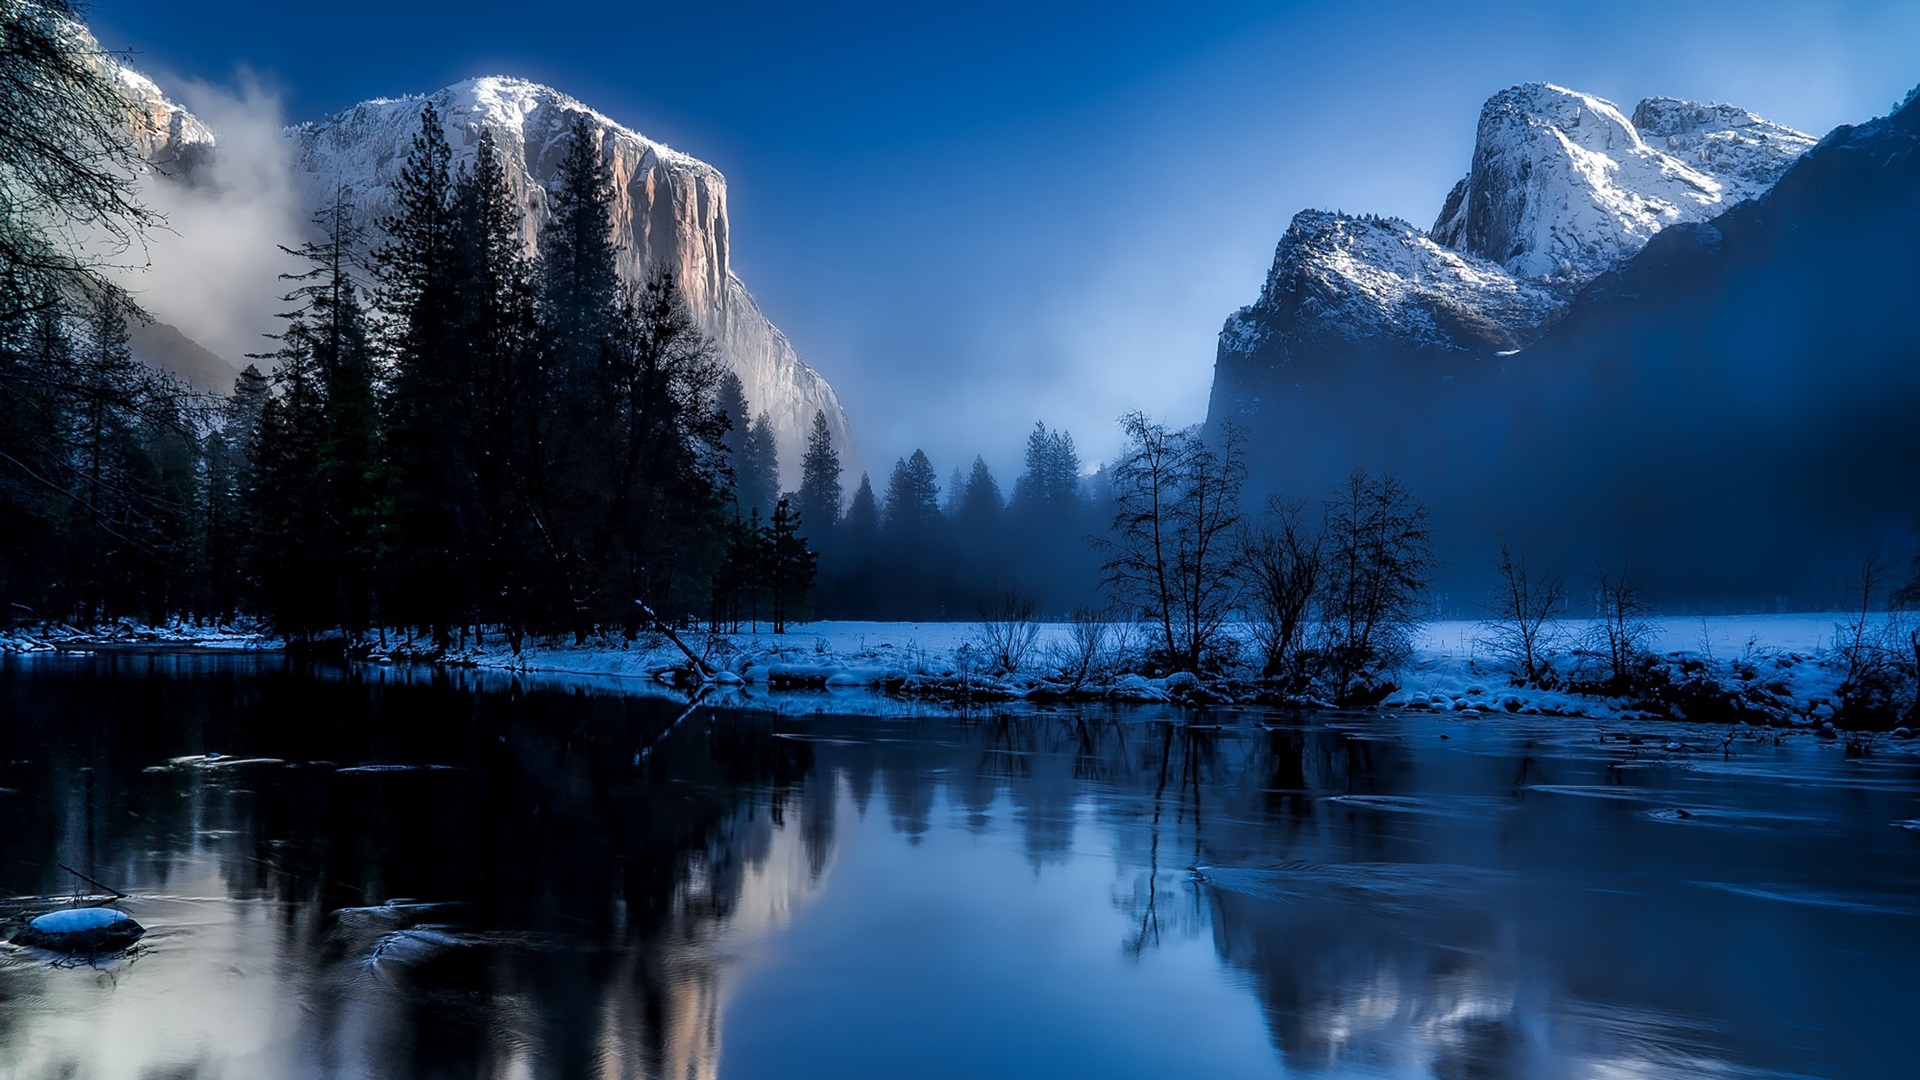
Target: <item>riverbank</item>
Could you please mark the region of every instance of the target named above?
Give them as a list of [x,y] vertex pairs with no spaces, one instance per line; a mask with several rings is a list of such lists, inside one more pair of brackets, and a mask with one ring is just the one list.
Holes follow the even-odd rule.
[[[1543,685],[1518,685],[1512,667],[1490,648],[1487,624],[1458,619],[1424,625],[1394,690],[1378,703],[1384,709],[1480,714],[1499,713],[1615,719],[1660,719],[1823,727],[1836,720],[1849,664],[1833,647],[1844,613],[1671,618],[1650,620],[1636,686],[1622,694],[1598,692],[1597,657],[1581,646],[1591,628],[1581,619],[1550,627],[1546,655],[1555,675]],[[1246,672],[1202,679],[1185,672],[1154,677],[1143,670],[1138,631],[1117,628],[1090,659],[1082,635],[1069,623],[1038,623],[1012,671],[994,663],[994,635],[977,623],[817,622],[784,633],[695,635],[682,638],[719,682],[763,691],[822,690],[968,702],[1086,700],[1217,705],[1331,706],[1310,696],[1288,695]],[[418,659],[491,670],[682,682],[690,673],[686,655],[661,635],[641,634],[633,640],[528,640],[517,653],[502,641],[425,654],[400,648],[375,659]]]
[[[1604,690],[1596,655],[1584,647],[1593,628],[1581,619],[1549,625],[1543,652],[1553,676],[1525,685],[1495,648],[1488,624],[1463,620],[1436,621],[1421,628],[1411,656],[1378,706],[1386,710],[1579,717],[1600,720],[1660,719],[1829,729],[1841,715],[1850,662],[1834,642],[1846,638],[1843,612],[1762,616],[1665,617],[1649,621],[1634,685],[1618,693]],[[1110,626],[1097,643],[1070,623],[1040,623],[1012,632],[975,623],[822,621],[772,633],[684,634],[680,641],[698,656],[715,688],[738,687],[759,696],[799,692],[878,696],[966,706],[999,702],[1101,701],[1219,706],[1242,705],[1332,707],[1310,695],[1290,694],[1245,670],[1212,677],[1148,672],[1138,628]],[[364,656],[372,663],[419,663],[511,673],[583,676],[628,683],[688,685],[699,681],[680,646],[657,632],[574,641],[569,637],[525,639],[517,649],[493,635],[445,650],[395,636]],[[64,625],[0,634],[0,652],[75,651],[112,647],[274,649],[280,642],[251,626],[144,626],[126,622],[89,630]]]

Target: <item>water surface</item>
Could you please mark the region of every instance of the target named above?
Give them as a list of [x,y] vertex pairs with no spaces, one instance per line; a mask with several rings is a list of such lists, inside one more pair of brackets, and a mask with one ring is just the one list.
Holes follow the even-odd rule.
[[132,954],[83,966],[0,946],[0,1077],[1334,1077],[1911,1076],[1911,1024],[1920,994],[1920,759],[1893,744],[1862,760],[1806,736],[1739,738],[1723,753],[1718,732],[1498,717],[1215,715],[1199,730],[1178,710],[1059,709],[953,717],[887,715],[869,699],[801,698],[808,715],[616,693],[602,686],[375,668],[296,667],[279,658],[127,653],[0,660],[0,897],[0,935],[91,888],[58,868],[62,862],[132,895],[119,904],[152,930]]

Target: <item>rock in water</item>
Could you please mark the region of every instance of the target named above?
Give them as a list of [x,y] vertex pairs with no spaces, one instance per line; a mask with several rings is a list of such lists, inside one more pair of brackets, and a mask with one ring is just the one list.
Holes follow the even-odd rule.
[[122,950],[137,942],[146,932],[145,928],[125,912],[106,908],[77,908],[53,912],[35,918],[11,940],[15,944],[80,955],[94,955]]

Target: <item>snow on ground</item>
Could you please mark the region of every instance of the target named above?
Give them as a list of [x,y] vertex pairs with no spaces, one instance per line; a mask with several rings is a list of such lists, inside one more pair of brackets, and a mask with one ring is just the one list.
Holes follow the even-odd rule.
[[[859,694],[947,699],[1038,699],[1068,691],[1133,702],[1267,700],[1247,679],[1202,683],[1181,672],[1154,679],[1140,673],[1141,628],[1113,628],[1105,663],[1078,687],[1067,672],[1075,628],[1065,623],[1039,623],[1017,671],[1000,671],[979,623],[826,621],[795,626],[788,633],[682,634],[682,640],[715,675],[714,686],[758,701],[785,695],[836,698]],[[1649,621],[1646,644],[1677,688],[1658,715],[1686,716],[1702,688],[1729,695],[1773,721],[1816,725],[1833,717],[1845,666],[1830,649],[1850,616],[1843,613],[1656,618]],[[1586,619],[1550,623],[1547,650],[1560,684],[1553,689],[1516,686],[1511,666],[1491,645],[1491,627],[1482,621],[1446,620],[1424,625],[1384,707],[1465,713],[1500,712],[1615,718],[1649,715],[1647,699],[1602,698],[1565,689],[1568,675],[1598,675]],[[529,639],[516,653],[498,633],[470,640],[443,654],[414,649],[402,638],[388,636],[391,649],[370,659],[400,663],[419,660],[485,671],[581,678],[612,686],[651,687],[685,672],[686,656],[664,635],[644,632],[631,642],[617,635],[574,644],[571,637]],[[140,646],[258,649],[277,645],[255,628],[174,626],[153,628],[126,622],[88,631],[66,626],[0,633],[0,653]],[[1883,629],[1887,617],[1876,615],[1871,628]]]
[[[988,697],[1015,698],[1058,692],[1071,680],[1062,671],[1074,633],[1070,624],[1040,623],[1019,671],[996,671],[981,627],[974,622],[821,622],[799,625],[787,633],[689,634],[682,638],[718,676],[716,682],[757,695],[787,691],[877,691],[938,696],[976,690]],[[1676,683],[1724,687],[1752,709],[1782,722],[1819,723],[1832,717],[1844,669],[1829,652],[1844,612],[1761,616],[1666,617],[1650,620],[1645,643]],[[1426,623],[1385,707],[1446,711],[1492,711],[1611,718],[1646,715],[1646,702],[1514,685],[1511,666],[1490,646],[1490,627],[1482,622],[1450,620]],[[550,639],[526,643],[517,655],[500,640],[456,650],[442,660],[483,669],[634,679],[662,679],[685,667],[685,655],[661,635],[641,634],[635,641]],[[1137,658],[1143,634],[1135,627],[1114,644],[1119,660],[1081,687],[1121,701],[1193,700],[1196,681],[1177,673],[1160,679],[1129,672],[1128,653]],[[1549,626],[1548,652],[1561,683],[1571,674],[1597,675],[1596,658],[1584,650],[1594,626],[1586,620],[1565,620]],[[1213,700],[1234,698],[1234,686],[1215,683]]]
[[123,620],[83,630],[64,623],[0,630],[0,654],[60,651],[86,651],[97,647],[136,646],[170,646],[215,649],[266,650],[279,648],[280,641],[256,625],[195,625],[182,622],[157,626]]

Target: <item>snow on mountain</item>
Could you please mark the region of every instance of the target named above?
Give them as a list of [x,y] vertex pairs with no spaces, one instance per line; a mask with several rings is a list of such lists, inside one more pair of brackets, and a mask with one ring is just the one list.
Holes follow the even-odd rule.
[[1297,214],[1277,248],[1273,267],[1257,302],[1232,316],[1222,334],[1222,348],[1246,353],[1267,344],[1269,334],[1290,334],[1299,341],[1338,339],[1353,344],[1390,343],[1424,349],[1506,351],[1517,347],[1563,308],[1563,299],[1551,289],[1511,274],[1487,260],[1442,246],[1417,228],[1399,219],[1353,216],[1312,210]]
[[152,80],[128,67],[116,64],[115,73],[123,92],[131,104],[130,130],[134,145],[145,160],[164,172],[175,166],[188,167],[196,154],[210,151],[216,143],[214,135],[203,123],[181,106],[170,101]]
[[672,269],[696,317],[741,379],[751,408],[769,413],[777,433],[784,483],[797,486],[800,460],[815,411],[824,411],[843,456],[851,457],[850,429],[835,392],[825,379],[800,359],[788,339],[768,321],[731,267],[726,178],[708,163],[644,137],[552,88],[513,78],[489,77],[462,82],[425,97],[366,101],[324,120],[288,129],[295,148],[296,172],[309,205],[318,207],[343,188],[363,225],[375,227],[394,210],[392,187],[401,171],[425,101],[431,100],[440,114],[458,166],[471,159],[483,130],[491,130],[503,158],[514,200],[525,210],[525,241],[531,255],[548,215],[548,185],[554,182],[574,117],[584,117],[600,142],[615,184],[614,231],[622,276],[636,282],[657,269]]
[[1565,279],[1574,286],[1617,265],[1663,228],[1676,223],[1703,221],[1769,187],[1814,139],[1734,107],[1655,98],[1640,103],[1631,122],[1609,101],[1549,84],[1532,82],[1497,93],[1483,106],[1470,172],[1449,194],[1431,234],[1441,243],[1498,262],[1517,275]]
[[1210,419],[1249,418],[1280,390],[1362,358],[1422,358],[1421,376],[1449,377],[1465,359],[1509,353],[1529,345],[1563,314],[1580,286],[1626,261],[1660,230],[1676,224],[1701,222],[1767,190],[1815,140],[1733,106],[1652,97],[1638,105],[1631,121],[1605,99],[1535,82],[1495,94],[1482,109],[1470,173],[1453,188],[1430,235],[1400,221],[1309,211],[1298,214],[1280,243],[1259,300],[1229,317],[1220,335]]

